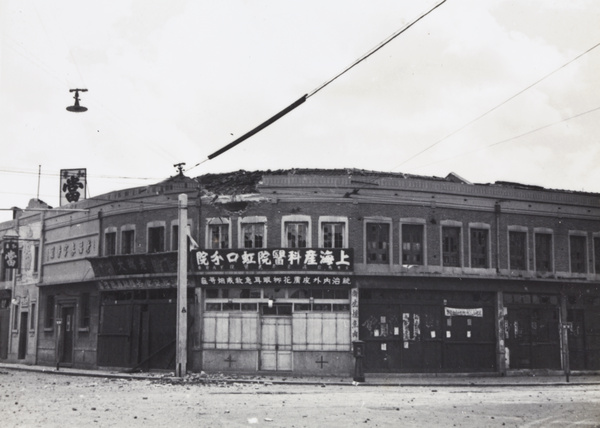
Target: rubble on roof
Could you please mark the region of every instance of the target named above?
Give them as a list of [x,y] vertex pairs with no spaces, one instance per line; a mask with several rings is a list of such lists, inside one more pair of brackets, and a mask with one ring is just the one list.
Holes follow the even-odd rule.
[[446,179],[437,177],[413,175],[402,173],[381,172],[358,169],[320,169],[299,168],[295,169],[270,170],[262,171],[249,171],[241,170],[227,173],[207,174],[195,178],[200,184],[201,191],[203,195],[238,195],[258,193],[258,188],[264,176],[269,175],[309,175],[332,176],[366,177],[373,178],[388,178],[421,179],[439,181],[445,181]]

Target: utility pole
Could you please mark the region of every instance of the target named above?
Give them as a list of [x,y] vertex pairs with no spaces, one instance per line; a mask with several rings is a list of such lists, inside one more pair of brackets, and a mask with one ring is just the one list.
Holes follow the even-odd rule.
[[177,281],[177,324],[176,347],[176,367],[175,369],[177,377],[185,377],[187,370],[187,273],[187,262],[188,258],[187,249],[187,211],[188,199],[186,194],[179,194],[178,217],[178,258]]

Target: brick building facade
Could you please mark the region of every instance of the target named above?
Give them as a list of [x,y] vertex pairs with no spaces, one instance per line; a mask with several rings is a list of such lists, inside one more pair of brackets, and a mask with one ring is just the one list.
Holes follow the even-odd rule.
[[122,190],[71,205],[88,210],[80,213],[47,213],[42,220],[42,259],[39,280],[37,363],[136,369],[173,369],[175,347],[177,231],[177,194],[186,193],[190,199],[187,230],[198,246],[188,253],[188,365],[190,370],[246,372],[265,371],[323,374],[351,373],[354,366],[352,342],[364,341],[366,372],[496,372],[525,369],[600,370],[600,195],[552,190],[512,183],[472,184],[451,173],[446,179],[350,170],[297,170],[276,172],[243,172],[198,177],[197,182],[180,175],[153,186]]

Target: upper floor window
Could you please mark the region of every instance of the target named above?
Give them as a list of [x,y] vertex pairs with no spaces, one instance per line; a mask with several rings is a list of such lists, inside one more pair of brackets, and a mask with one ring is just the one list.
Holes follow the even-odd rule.
[[18,249],[18,253],[17,260],[18,260],[17,267],[17,273],[19,276],[22,272],[23,260],[23,249],[21,248]]
[[442,262],[445,267],[461,267],[461,258],[460,253],[461,247],[460,243],[461,237],[461,228],[456,226],[442,226]]
[[282,247],[291,248],[309,248],[312,244],[311,234],[312,229],[311,224],[311,217],[307,215],[301,215],[296,214],[292,215],[287,215],[282,217],[281,242]]
[[595,272],[596,274],[600,274],[600,237],[595,237],[593,238],[594,250],[594,266]]
[[518,231],[509,231],[509,268],[512,270],[527,270],[527,233],[524,231]]
[[368,222],[366,224],[366,262],[369,264],[390,264],[390,223]]
[[318,221],[319,227],[318,246],[324,248],[346,248],[348,245],[348,218],[343,216],[320,216]]
[[243,242],[243,248],[264,248],[265,244],[265,223],[243,223],[241,226],[241,230]]
[[152,226],[148,228],[148,253],[165,252],[165,226]]
[[345,223],[339,222],[325,222],[321,224],[322,236],[323,248],[344,248]]
[[424,259],[423,255],[424,251],[424,225],[420,224],[402,224],[401,229],[402,236],[401,240],[402,250],[402,264],[407,265],[424,265]]
[[171,251],[178,251],[179,245],[179,228],[178,224],[173,224],[171,230]]
[[3,263],[1,268],[2,272],[2,281],[12,281],[14,277],[13,278],[14,273],[14,269],[5,267]]
[[133,254],[135,250],[135,230],[132,229],[128,230],[122,230],[121,235],[121,254]]
[[209,226],[210,248],[215,249],[224,249],[229,248],[229,224],[211,224]]
[[552,233],[535,233],[535,265],[536,271],[543,272],[550,272],[553,270],[552,255]]
[[105,232],[104,249],[104,255],[106,256],[115,255],[116,253],[116,231],[111,231]]
[[33,267],[33,273],[38,273],[39,269],[39,262],[40,248],[39,244],[35,244],[33,248],[34,248]]
[[587,254],[586,248],[587,242],[586,236],[580,235],[569,235],[570,261],[570,268],[572,273],[587,273],[587,266],[586,262]]
[[489,253],[489,230],[480,228],[470,228],[470,260],[472,268],[489,268],[489,261],[488,257]]
[[285,222],[285,235],[286,239],[285,243],[286,247],[291,248],[303,248],[307,247],[308,226],[308,222]]

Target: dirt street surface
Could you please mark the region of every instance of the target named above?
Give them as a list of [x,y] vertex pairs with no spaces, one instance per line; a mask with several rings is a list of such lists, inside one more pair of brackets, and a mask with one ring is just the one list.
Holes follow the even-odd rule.
[[530,386],[508,387],[504,386],[466,387],[449,386],[439,387],[389,387],[315,385],[282,385],[266,383],[184,382],[168,377],[151,380],[96,378],[59,375],[55,373],[43,373],[2,370],[0,374],[0,414],[2,427],[264,427],[416,427],[433,426],[454,427],[600,427],[600,385]]

